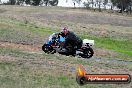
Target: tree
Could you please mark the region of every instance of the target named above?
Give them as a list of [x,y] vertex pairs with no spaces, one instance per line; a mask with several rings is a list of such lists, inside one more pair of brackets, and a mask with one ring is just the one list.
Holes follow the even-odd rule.
[[82,0],[72,0],[74,4],[74,8],[75,6],[75,2],[79,4],[79,6]]
[[98,8],[99,12],[101,12],[101,4],[102,0],[96,0],[96,1]]
[[72,1],[74,5],[74,9],[76,7],[75,4],[76,0],[72,0]]
[[47,6],[49,2],[49,0],[43,0],[43,3]]
[[99,5],[99,12],[101,12],[101,4],[102,0],[97,1],[99,2],[98,7]]
[[108,0],[105,0],[103,1],[104,9],[106,9],[106,5],[108,2]]
[[132,0],[131,0],[129,4],[128,3],[128,8],[127,8],[131,15],[132,7]]
[[16,0],[16,4],[19,5],[23,4],[25,0]]
[[86,0],[88,1],[83,3],[84,5],[87,9],[90,8],[90,3],[92,3],[88,0]]
[[53,6],[57,6],[58,4],[58,0],[41,0],[40,3],[40,5],[45,5],[46,6],[50,5]]
[[31,4],[30,0],[25,0],[26,5],[27,4]]
[[80,6],[80,4],[82,0],[75,0],[75,2],[77,2]]
[[132,0],[130,0],[130,1],[128,5],[129,8],[128,8],[130,12],[131,15],[132,7]]
[[91,0],[92,7],[93,9],[94,1],[94,0]]
[[58,4],[58,0],[51,0],[53,1],[50,0],[49,2],[51,6],[57,6]]
[[112,2],[114,6],[117,6],[120,10],[121,8],[120,12],[122,13],[125,9],[129,9],[127,8],[132,6],[129,4],[132,3],[132,0],[111,0],[111,2]]
[[17,0],[9,0],[9,1],[11,5],[15,5],[16,1]]
[[41,0],[33,0],[33,3],[31,3],[35,6],[38,6],[39,5]]

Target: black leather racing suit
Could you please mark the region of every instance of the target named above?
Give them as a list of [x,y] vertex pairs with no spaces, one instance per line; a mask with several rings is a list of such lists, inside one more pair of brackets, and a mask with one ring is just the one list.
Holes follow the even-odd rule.
[[82,41],[81,38],[80,38],[72,32],[71,31],[67,31],[69,32],[65,35],[64,33],[60,33],[61,36],[64,37],[65,37],[65,43],[63,47],[63,48],[67,48],[65,47],[69,44],[74,48],[76,45],[78,50],[79,47],[80,49],[82,45]]

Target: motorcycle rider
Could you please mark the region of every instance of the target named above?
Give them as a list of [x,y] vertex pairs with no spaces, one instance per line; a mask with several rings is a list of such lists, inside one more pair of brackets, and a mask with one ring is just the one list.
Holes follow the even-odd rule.
[[[65,41],[64,45],[62,49],[62,52],[67,52],[66,47],[66,45],[67,47],[69,43],[74,49],[73,53],[75,54],[76,53],[75,50],[81,48],[82,44],[82,41],[80,37],[79,37],[71,31],[69,31],[67,27],[64,27],[61,32],[61,33],[58,34],[61,35],[63,37],[65,37]],[[75,47],[76,47],[76,48],[75,49]]]

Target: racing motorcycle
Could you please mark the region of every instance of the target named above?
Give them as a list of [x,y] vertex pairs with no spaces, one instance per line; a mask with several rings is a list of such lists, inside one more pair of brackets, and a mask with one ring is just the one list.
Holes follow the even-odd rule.
[[94,40],[92,40],[84,39],[80,49],[77,49],[77,46],[73,47],[69,44],[70,45],[66,46],[66,52],[61,52],[61,50],[65,42],[65,38],[61,36],[59,36],[55,33],[52,34],[52,36],[51,34],[48,40],[48,41],[43,44],[42,49],[44,52],[49,54],[53,54],[57,52],[60,54],[66,55],[79,56],[83,57],[84,58],[91,58],[93,56],[94,52],[92,48],[92,47],[94,44]]

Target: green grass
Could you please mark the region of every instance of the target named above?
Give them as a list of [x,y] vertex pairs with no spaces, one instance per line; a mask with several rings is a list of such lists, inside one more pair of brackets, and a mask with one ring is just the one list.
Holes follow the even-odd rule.
[[[82,86],[81,86],[76,83],[75,76],[75,71],[71,71],[72,68],[76,69],[76,68],[79,64],[83,64],[86,68],[88,72],[88,73],[92,70],[95,74],[101,73],[120,73],[122,72],[127,73],[127,72],[131,74],[132,66],[131,64],[125,64],[114,62],[110,63],[104,60],[100,61],[95,60],[99,57],[94,56],[90,59],[86,60],[86,59],[75,58],[70,56],[66,56],[55,54],[44,54],[46,53],[41,54],[41,49],[40,52],[32,53],[28,51],[18,50],[20,49],[4,48],[0,47],[0,88],[53,88],[108,88],[106,87],[111,88],[115,87],[116,88],[125,87],[123,86],[110,84],[95,84],[90,84]],[[12,16],[7,17],[1,16],[0,17],[0,41],[4,41],[16,43],[27,44],[42,44],[45,38],[48,38],[50,34],[54,32],[58,32],[58,29],[52,30],[52,28],[46,27],[41,26],[37,24],[37,21],[30,21],[25,18],[26,19],[19,19],[19,20]],[[79,35],[82,39],[86,38],[95,40],[95,44],[94,48],[108,49],[108,50],[117,52],[117,53],[122,56],[111,57],[114,59],[119,58],[123,59],[128,56],[130,61],[132,54],[132,42],[131,40],[127,41],[126,40],[128,39],[123,39],[119,40],[121,31],[119,35],[115,35],[118,31],[118,30],[115,32],[114,37],[109,37],[113,35],[113,34],[105,38],[100,36],[92,35],[83,34]],[[16,6],[15,9],[12,6],[8,6],[12,8],[13,8],[12,11],[18,13],[36,13],[36,10],[41,11],[40,7],[33,8],[35,7],[20,7],[20,8]],[[114,27],[110,25],[107,30],[110,28],[111,29],[116,28],[113,30],[119,29],[123,30],[124,33],[125,29],[125,28],[118,27]],[[103,27],[101,26],[96,28],[92,30],[97,31]],[[127,38],[131,39],[130,36],[124,36],[128,33],[125,33],[123,38]],[[4,12],[4,10],[0,10],[3,13],[9,10],[6,7]],[[54,11],[53,7],[50,11],[59,14],[58,12]],[[58,9],[59,12],[63,11],[63,9]],[[124,86],[126,87],[129,88],[129,84]],[[131,32],[130,28],[127,29],[130,33]],[[103,71],[100,71],[101,67]],[[46,11],[49,12],[48,8]],[[92,26],[93,27],[95,25],[91,25],[90,27]],[[95,68],[100,68],[99,70],[97,69]],[[108,69],[103,69],[103,68],[107,68]],[[108,59],[110,58],[106,58],[104,59]],[[71,24],[70,21],[69,24]],[[24,9],[27,8],[26,10]],[[112,68],[112,72],[111,71]]]
[[121,53],[125,54],[129,56],[132,56],[132,41],[130,40],[117,40],[116,38],[116,40],[113,38],[98,37],[94,36],[80,35],[82,38],[89,38],[95,40],[95,47],[100,48],[104,48],[115,51]]
[[[108,85],[110,84],[103,85],[99,84],[97,85],[93,84],[89,84],[84,86],[80,86],[76,83],[75,76],[76,75],[75,72],[70,72],[71,75],[69,75],[69,69],[72,67],[77,68],[75,67],[79,65],[77,64],[89,65],[87,66],[88,72],[92,69],[94,69],[90,67],[95,65],[99,67],[108,67],[113,68],[111,67],[117,68],[117,67],[131,69],[131,65],[126,65],[126,66],[122,64],[117,64],[116,62],[110,63],[94,61],[92,58],[88,60],[81,59],[72,57],[68,57],[54,54],[52,55],[43,53],[43,54],[32,53],[24,52],[20,50],[4,48],[3,50],[1,47],[0,52],[0,56],[4,56],[3,60],[0,61],[0,83],[2,88],[31,88],[46,87],[51,88],[55,87],[60,88],[104,88],[108,86],[110,87],[108,88],[112,88],[113,85]],[[67,68],[67,67],[69,68],[64,75],[63,70],[63,69]],[[51,61],[55,63],[52,64],[49,64],[47,63]],[[94,73],[98,73],[100,72],[96,72]],[[116,86],[118,87],[117,84]],[[46,65],[45,63],[46,61]],[[58,63],[60,64],[57,64]]]
[[[44,55],[36,54],[24,53],[24,52],[16,50],[10,49],[12,50],[6,49],[8,50],[4,49],[6,50],[1,49],[0,54],[5,56],[4,61],[0,61],[0,72],[1,70],[0,77],[0,83],[2,88],[36,88],[40,87],[45,88],[45,87],[52,88],[56,87],[59,88],[96,88],[101,88],[105,85],[97,85],[91,84],[83,86],[79,86],[76,82],[75,77],[76,74],[74,73],[70,73],[74,75],[75,76],[71,78],[70,76],[66,75],[61,73],[61,70],[65,68],[63,68],[59,70],[56,70],[60,67],[62,63],[63,65],[69,63],[69,62],[73,64],[82,64],[87,65],[88,63],[86,60],[77,59],[77,58],[61,56],[61,60],[60,58],[59,60],[60,56],[53,55],[49,55],[43,54]],[[48,66],[44,64],[42,64],[40,63],[45,61],[42,60],[53,61],[56,61],[60,63],[60,64],[53,64],[52,68],[48,69]],[[13,58],[14,58],[14,60],[10,60],[6,61],[8,57]],[[91,62],[91,59],[89,64],[89,66],[93,65],[95,62]],[[37,61],[38,65],[37,64],[36,65],[34,61]],[[111,85],[109,85],[109,88],[113,86]],[[64,59],[67,59],[67,61],[64,61]],[[106,84],[104,88],[107,86]],[[94,63],[92,64],[90,64],[90,63]],[[29,58],[24,58],[27,57]],[[40,61],[41,59],[41,62],[39,62]],[[34,63],[32,63],[33,61]],[[46,68],[47,66],[47,70]],[[55,69],[53,68],[57,68]],[[33,57],[35,58],[32,58]]]
[[5,56],[3,55],[7,56],[5,55],[9,56],[7,55],[14,57],[19,57],[27,59],[31,58],[29,59],[34,59],[38,57],[40,55],[35,54],[31,54],[26,52],[22,52],[21,50],[12,49],[8,48],[0,48],[0,55],[1,55]]
[[132,50],[131,52],[132,48],[132,45],[131,47],[132,41],[124,41],[116,40],[108,38],[99,38],[95,39],[95,40],[99,47],[108,48],[106,49],[115,50],[117,52],[119,52],[132,56]]
[[[17,20],[13,18],[7,18],[3,17],[5,18],[1,18],[1,25],[4,25],[9,26],[3,29],[0,29],[0,34],[6,35],[7,39],[10,38],[15,39],[15,36],[17,38],[19,38],[19,36],[24,34],[25,35],[25,39],[23,36],[22,39],[26,40],[26,38],[31,37],[33,37],[35,35],[47,35],[47,34],[49,35],[57,31],[57,29],[55,30],[51,30],[51,28],[45,28],[37,26],[35,23],[32,23],[28,22],[28,20],[26,20],[27,22],[26,23],[24,19],[23,21]],[[132,55],[132,52],[129,50],[132,50],[132,45],[131,47],[132,42],[131,40],[129,41],[121,40],[123,41],[117,40],[116,41],[114,36],[113,38],[111,37],[106,38],[102,37],[92,36],[91,35],[87,36],[87,34],[83,33],[86,35],[79,35],[83,38],[87,38],[87,37],[95,40],[95,46],[97,45],[99,47],[105,48],[117,51],[118,52],[124,53],[130,55]],[[15,32],[20,32],[20,34],[18,33],[19,35],[14,36],[14,34],[18,34]],[[32,36],[28,36],[30,33],[30,35],[35,34]],[[17,40],[22,40],[20,39],[16,39]],[[12,39],[8,39],[10,40]]]
[[2,18],[1,22],[0,23],[1,27],[2,26],[0,29],[0,36],[1,34],[0,40],[3,41],[18,43],[31,44],[43,44],[41,43],[45,40],[43,39],[47,37],[54,32],[54,29],[53,31],[49,28],[38,27],[34,24],[29,24],[31,23],[26,24],[22,21],[21,21],[14,19],[6,18]]
[[[7,25],[9,26],[0,29],[0,33],[1,37],[0,40],[5,41],[21,43],[34,44],[34,43],[39,44],[43,43],[40,41],[43,41],[43,37],[47,36],[47,37],[51,34],[57,31],[57,28],[56,30],[52,30],[49,28],[45,28],[39,27],[34,24],[30,23],[25,24],[23,21],[15,20],[17,19],[2,18],[3,21],[0,24],[3,25]],[[88,35],[81,35],[83,34],[79,35],[83,38],[85,38],[94,39],[95,41],[95,47],[108,49],[111,50],[124,54],[129,55],[127,56],[132,56],[132,45],[131,47],[132,41],[130,40],[120,40],[108,37],[104,38],[106,37],[99,37]],[[7,22],[9,23],[6,23]]]
[[[42,42],[44,38],[49,36],[51,34],[58,31],[56,30],[58,29],[52,30],[49,28],[45,28],[36,26],[36,24],[28,23],[26,23],[23,21],[18,20],[9,18],[2,18],[2,20],[0,24],[5,26],[2,26],[2,28],[0,28],[0,36],[1,34],[0,40],[5,41],[13,42],[17,43],[34,44],[42,44]],[[82,39],[87,38],[96,40],[95,41],[95,47],[100,48],[102,48],[115,51],[122,54],[126,55],[130,57],[132,56],[132,45],[131,47],[132,41],[130,40],[121,40],[113,38],[108,37],[104,38],[106,37],[99,37],[91,35],[85,35],[87,34],[83,35],[81,34]]]
[[[39,51],[37,54],[37,52],[35,53],[25,52],[21,50],[16,49],[4,48],[0,48],[0,55],[5,56],[10,56],[16,58],[20,58],[17,60],[20,60],[20,62],[24,60],[36,60],[45,59],[51,61],[55,61],[59,63],[60,62],[61,62],[60,64],[66,63],[73,64],[79,64],[92,66],[96,64],[96,65],[100,66],[104,66],[105,68],[105,64],[112,66],[117,67],[120,65],[122,66],[125,64],[119,64],[118,62],[118,64],[115,62],[111,63],[107,63],[104,61],[100,62],[92,60],[95,58],[96,58],[98,57],[94,57],[88,60],[86,59],[75,58],[71,56],[65,57],[67,56],[62,55],[46,54],[42,52],[42,54],[39,54]],[[131,68],[131,66],[129,67],[129,66],[128,64],[128,68],[130,68]],[[56,66],[59,66],[59,64],[57,65],[56,63]]]

